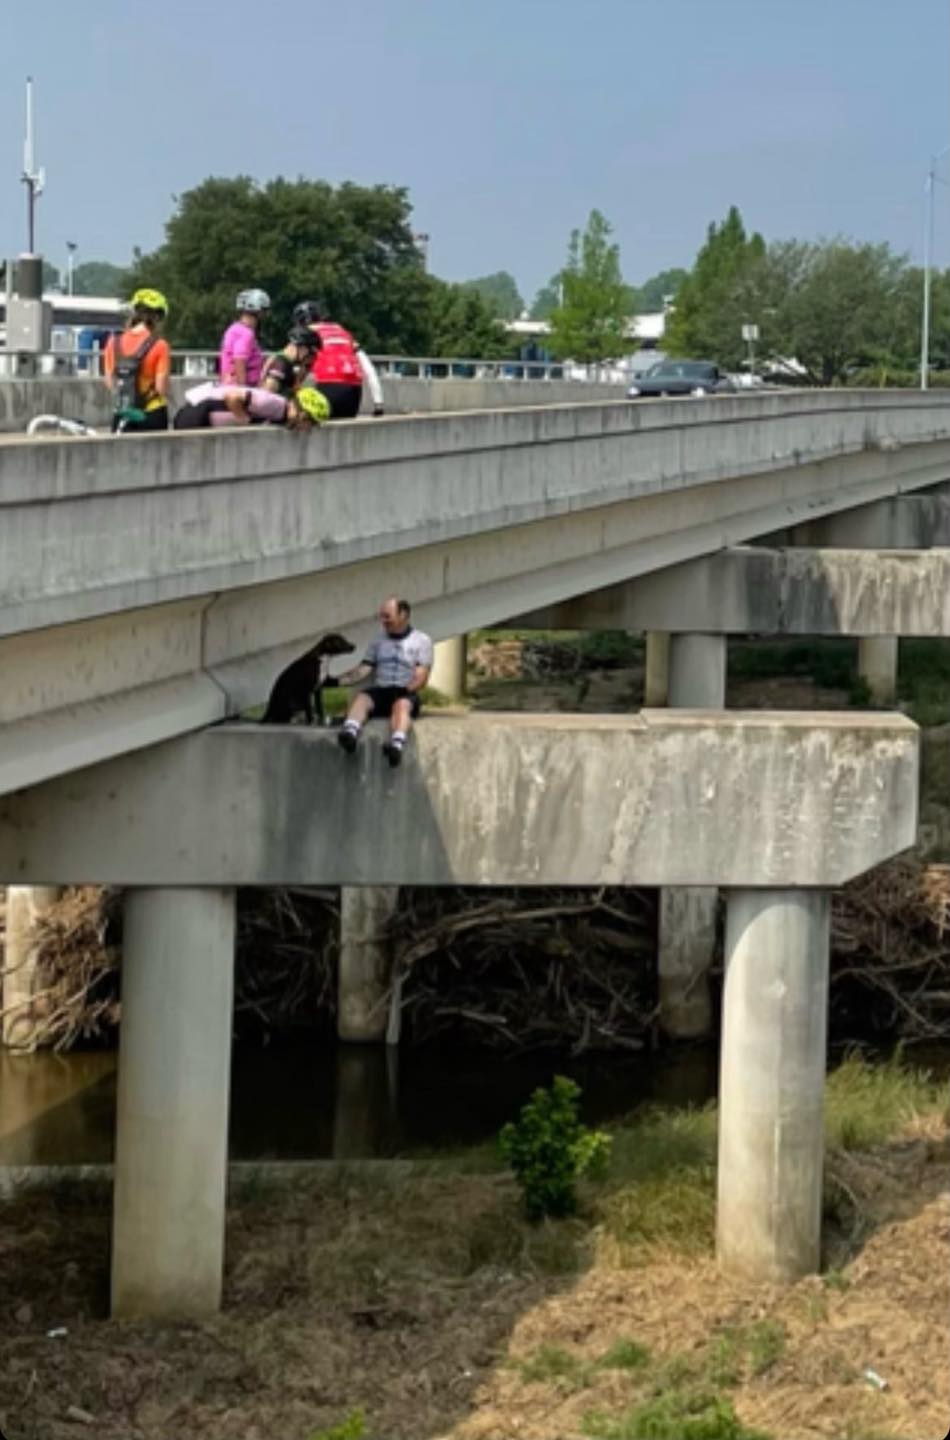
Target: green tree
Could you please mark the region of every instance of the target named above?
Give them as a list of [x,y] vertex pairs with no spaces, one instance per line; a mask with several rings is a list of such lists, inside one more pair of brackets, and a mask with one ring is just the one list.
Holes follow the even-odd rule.
[[510,352],[511,344],[501,324],[479,293],[467,286],[449,284],[429,276],[430,290],[428,311],[429,339],[426,353],[436,357],[484,359],[501,358]]
[[287,329],[293,304],[303,298],[318,298],[332,317],[353,331],[368,350],[417,353],[427,348],[430,287],[410,226],[411,209],[406,190],[387,186],[362,187],[348,182],[336,188],[322,181],[276,179],[261,187],[248,177],[211,178],[182,196],[166,226],[165,242],[153,254],[136,257],[129,283],[157,286],[169,296],[169,335],[175,344],[213,348],[232,314],[237,291],[251,285],[267,289],[274,305],[270,336],[276,341]]
[[119,298],[125,298],[127,284],[126,280],[127,270],[108,261],[86,261],[76,267],[73,274],[73,290],[76,295]]
[[672,268],[660,272],[646,281],[638,290],[638,308],[640,313],[660,312],[669,298],[675,299],[688,273],[684,268]]
[[765,242],[759,234],[747,235],[738,208],[732,207],[722,225],[711,224],[692,270],[682,282],[665,330],[664,347],[670,354],[716,360],[727,367],[738,368],[747,352],[741,333],[743,322],[757,323],[763,329],[768,306],[765,296],[768,279]]
[[618,244],[610,242],[612,227],[599,211],[593,210],[583,235],[575,229],[570,240],[567,264],[560,274],[561,302],[550,316],[552,347],[561,357],[571,358],[580,363],[594,363],[620,356],[628,347],[629,293],[621,274]]
[[479,295],[493,315],[502,320],[507,321],[518,319],[524,308],[524,303],[513,276],[508,271],[502,271],[489,275],[464,282],[462,287]]
[[769,254],[770,285],[775,315],[773,345],[802,365],[813,382],[825,385],[842,383],[851,371],[860,367],[886,368],[914,363],[920,319],[920,301],[914,299],[906,263],[885,244],[853,244],[839,239],[816,243],[789,241],[771,247]]
[[560,275],[554,277],[545,285],[538,290],[530,308],[529,315],[532,320],[548,320],[560,302]]

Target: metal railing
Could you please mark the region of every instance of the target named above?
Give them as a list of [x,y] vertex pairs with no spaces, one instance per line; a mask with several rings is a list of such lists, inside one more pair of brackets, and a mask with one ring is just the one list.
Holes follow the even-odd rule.
[[[523,381],[623,384],[631,379],[631,372],[623,365],[578,366],[568,362],[541,362],[510,359],[490,360],[473,358],[411,357],[395,355],[370,356],[381,378]],[[0,349],[0,379],[30,376],[102,378],[102,355],[100,351],[56,350],[29,357]],[[217,372],[217,351],[199,350],[172,350],[172,375],[200,379],[214,377]]]

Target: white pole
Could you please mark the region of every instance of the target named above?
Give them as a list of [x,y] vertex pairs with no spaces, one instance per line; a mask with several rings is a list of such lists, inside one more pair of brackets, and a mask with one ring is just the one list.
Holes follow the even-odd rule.
[[932,159],[927,176],[925,191],[926,195],[926,207],[924,245],[924,279],[920,369],[920,389],[925,392],[928,388],[929,355],[930,343],[931,269],[931,257],[933,230],[934,192],[934,173],[935,163]]

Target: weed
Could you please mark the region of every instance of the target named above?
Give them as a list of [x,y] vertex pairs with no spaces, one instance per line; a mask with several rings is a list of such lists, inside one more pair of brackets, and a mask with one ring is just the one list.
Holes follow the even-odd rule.
[[850,1287],[851,1282],[847,1275],[839,1269],[830,1269],[823,1277],[823,1283],[826,1289],[842,1292],[847,1291]]
[[675,1391],[666,1393],[616,1417],[597,1412],[586,1415],[583,1424],[584,1433],[599,1440],[770,1440],[763,1432],[750,1430],[740,1422],[730,1401],[713,1393],[700,1391],[690,1392]]
[[572,1214],[576,1209],[576,1180],[585,1173],[595,1177],[605,1170],[611,1139],[604,1131],[594,1131],[582,1124],[578,1117],[579,1085],[565,1077],[556,1075],[550,1088],[539,1087],[522,1110],[518,1121],[503,1128],[500,1135],[501,1150],[523,1190],[525,1209],[529,1219],[538,1220],[545,1216],[557,1218]]
[[921,1114],[945,1106],[950,1095],[946,1081],[938,1084],[928,1072],[907,1066],[899,1049],[888,1061],[870,1064],[857,1052],[850,1053],[829,1077],[826,1091],[825,1132],[827,1144],[846,1150],[868,1149],[898,1134]]
[[310,1440],[363,1440],[366,1435],[365,1417],[363,1411],[359,1408],[350,1411],[342,1422],[329,1428],[321,1429],[311,1435]]
[[643,1370],[649,1365],[651,1357],[649,1350],[638,1342],[628,1339],[620,1339],[594,1363],[597,1370]]
[[522,1379],[528,1382],[563,1381],[574,1387],[580,1388],[589,1383],[590,1367],[578,1357],[557,1346],[551,1345],[541,1345],[524,1360],[515,1365]]
[[779,1320],[765,1319],[753,1323],[746,1327],[744,1334],[744,1342],[751,1376],[758,1376],[768,1370],[781,1356],[784,1350],[786,1341],[786,1328]]

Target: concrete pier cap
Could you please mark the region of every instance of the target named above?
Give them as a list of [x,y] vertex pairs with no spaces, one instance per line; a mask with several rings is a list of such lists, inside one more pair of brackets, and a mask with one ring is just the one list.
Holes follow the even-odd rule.
[[296,727],[223,726],[157,746],[0,798],[0,881],[150,885],[599,885],[839,886],[914,844],[917,824],[918,730],[899,715],[696,711],[681,710],[610,716],[513,714],[426,718],[415,730],[402,769],[391,772],[381,755],[382,727],[370,726],[355,757],[342,756],[332,732]]

